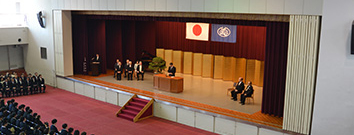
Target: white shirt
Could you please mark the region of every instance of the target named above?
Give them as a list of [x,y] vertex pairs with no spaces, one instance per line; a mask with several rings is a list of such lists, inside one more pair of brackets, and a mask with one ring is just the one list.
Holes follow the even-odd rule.
[[139,66],[139,71],[142,71],[142,65]]

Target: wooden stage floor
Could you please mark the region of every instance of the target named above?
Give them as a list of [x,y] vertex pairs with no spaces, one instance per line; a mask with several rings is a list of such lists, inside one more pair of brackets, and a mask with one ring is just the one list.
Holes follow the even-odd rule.
[[152,73],[146,73],[145,76],[144,81],[136,81],[138,80],[129,81],[125,78],[122,79],[122,81],[118,81],[113,78],[113,71],[108,69],[107,74],[102,74],[98,76],[80,75],[75,75],[70,78],[107,87],[149,97],[156,99],[173,103],[193,108],[210,112],[235,118],[278,128],[282,128],[282,118],[272,116],[261,113],[262,87],[255,86],[255,99],[254,103],[246,103],[246,105],[241,106],[238,102],[230,100],[230,94],[227,95],[227,88],[231,87],[233,83],[230,81],[225,81],[197,76],[180,74],[176,74],[176,76],[184,77],[184,91],[181,93],[171,93],[157,90],[153,88]]

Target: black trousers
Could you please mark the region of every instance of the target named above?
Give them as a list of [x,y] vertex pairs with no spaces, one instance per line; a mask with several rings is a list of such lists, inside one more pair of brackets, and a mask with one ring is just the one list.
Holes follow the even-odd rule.
[[137,80],[139,80],[139,76],[141,75],[142,76],[141,79],[144,80],[144,73],[139,73],[141,72],[137,73]]
[[39,85],[33,85],[31,94],[36,93],[39,91],[38,86]]
[[241,97],[241,103],[243,103],[244,105],[246,97],[251,97],[251,95],[247,94],[246,95],[242,94]]
[[117,75],[117,80],[121,80],[121,73],[117,73],[117,74],[116,77]]
[[39,92],[42,93],[42,92],[45,93],[46,85],[41,86],[43,85],[39,86]]
[[126,69],[124,73],[124,78],[126,78],[128,73],[128,71]]
[[132,73],[127,73],[128,75],[128,80],[133,80],[132,77]]
[[231,90],[231,95],[234,100],[237,100],[237,94],[242,93],[242,91],[239,91],[237,92],[233,90],[232,92]]
[[4,90],[5,97],[10,97],[11,93],[11,90],[9,88],[8,90]]
[[115,79],[117,72],[117,70],[114,70],[114,76],[113,76]]

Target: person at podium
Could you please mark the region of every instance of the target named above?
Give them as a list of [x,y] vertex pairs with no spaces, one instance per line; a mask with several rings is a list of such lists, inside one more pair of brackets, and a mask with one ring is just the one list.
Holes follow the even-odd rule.
[[92,60],[92,64],[98,64],[98,74],[102,73],[101,72],[101,68],[100,64],[101,62],[101,58],[98,53],[90,60]]
[[169,67],[168,70],[168,75],[174,77],[175,76],[176,68],[174,67],[172,62],[171,62]]

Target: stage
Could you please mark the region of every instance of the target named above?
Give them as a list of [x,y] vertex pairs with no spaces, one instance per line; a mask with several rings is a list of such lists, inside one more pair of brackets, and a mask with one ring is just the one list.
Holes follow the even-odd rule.
[[172,93],[158,90],[153,88],[153,73],[145,73],[144,81],[137,81],[135,78],[133,81],[129,81],[122,76],[121,82],[113,78],[113,71],[108,70],[107,74],[102,74],[99,76],[79,75],[75,75],[71,78],[112,88],[118,89],[132,93],[138,94],[173,103],[181,105],[211,112],[257,123],[280,128],[282,127],[282,118],[266,115],[261,113],[262,91],[262,87],[254,86],[254,104],[252,100],[253,99],[247,100],[245,105],[239,104],[239,100],[235,101],[231,100],[230,94],[227,93],[227,89],[232,87],[233,83],[232,81],[226,81],[198,76],[177,73],[176,76],[183,77],[184,79],[184,91],[180,93]]

